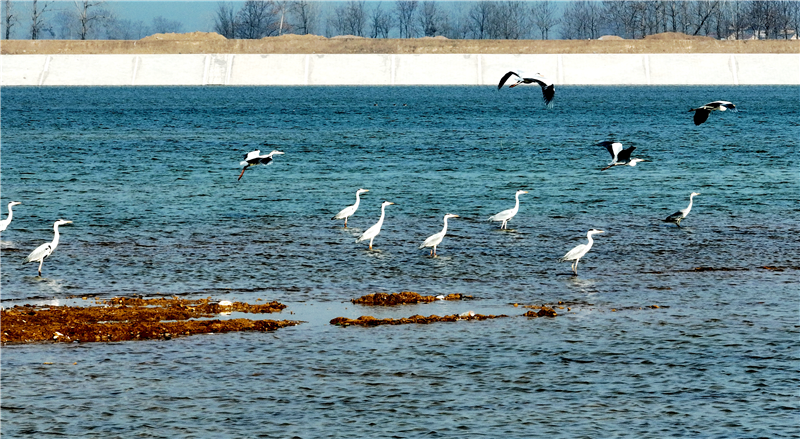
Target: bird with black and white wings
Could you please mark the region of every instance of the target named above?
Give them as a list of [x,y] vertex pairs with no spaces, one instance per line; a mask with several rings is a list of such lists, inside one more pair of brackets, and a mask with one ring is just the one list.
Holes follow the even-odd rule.
[[695,112],[694,117],[694,121],[695,125],[699,125],[703,123],[708,119],[709,115],[712,111],[724,111],[729,110],[736,112],[737,110],[735,105],[728,101],[714,101],[697,108],[690,109],[689,112]]
[[692,192],[690,196],[690,202],[687,208],[678,211],[670,215],[662,221],[666,222],[673,223],[680,227],[680,222],[687,217],[690,212],[692,208],[694,196],[700,195],[700,193]]
[[336,214],[332,219],[344,219],[344,227],[347,228],[347,221],[348,217],[353,215],[359,207],[360,201],[360,194],[365,193],[370,191],[366,189],[358,189],[356,193],[356,200],[355,204],[346,207]]
[[266,155],[261,155],[260,150],[254,150],[244,155],[244,160],[240,164],[243,168],[237,181],[241,179],[245,171],[249,168],[253,166],[260,165],[269,165],[273,160],[273,156],[276,155],[284,154],[283,152],[275,150]]
[[577,277],[577,267],[580,259],[589,252],[592,247],[593,243],[592,235],[600,233],[604,233],[604,231],[595,229],[592,229],[587,232],[588,243],[579,245],[575,247],[562,257],[558,262],[573,261],[572,266],[573,275]]
[[430,256],[436,256],[436,249],[438,245],[442,242],[448,228],[448,218],[458,218],[460,215],[452,214],[447,213],[444,217],[444,225],[442,231],[433,235],[429,237],[420,245],[420,249],[428,247],[432,247],[431,251]]
[[508,88],[513,88],[522,84],[530,84],[537,83],[542,89],[544,103],[548,108],[552,108],[555,93],[554,84],[539,73],[531,75],[527,75],[520,70],[515,71],[510,71],[503,75],[498,85],[498,89],[499,91],[509,79],[513,77],[514,83],[510,84]]
[[636,158],[631,159],[631,154],[637,148],[633,146],[623,149],[623,145],[620,142],[604,141],[597,144],[599,146],[604,146],[608,151],[612,157],[612,160],[607,167],[600,170],[604,171],[615,166],[626,166],[624,165],[635,167],[637,163],[644,161],[644,159]]
[[42,267],[44,259],[51,255],[55,250],[58,245],[60,236],[59,231],[59,226],[72,223],[72,221],[60,220],[59,220],[54,223],[54,239],[50,242],[42,244],[32,252],[25,260],[25,262],[39,262],[38,274],[41,278]]
[[8,214],[6,218],[1,221],[0,222],[0,232],[4,231],[7,229],[11,222],[13,217],[13,209],[12,211],[13,206],[17,205],[22,204],[21,202],[13,201],[8,203]]

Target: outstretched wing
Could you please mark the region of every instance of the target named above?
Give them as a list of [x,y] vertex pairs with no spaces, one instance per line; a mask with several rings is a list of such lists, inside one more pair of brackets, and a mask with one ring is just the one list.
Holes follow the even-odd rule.
[[498,90],[502,88],[502,87],[511,76],[516,76],[519,78],[518,74],[512,71],[510,71],[504,75],[501,79],[498,85]]
[[552,108],[553,104],[552,100],[553,101],[555,93],[554,86],[553,84],[547,85],[540,81],[536,81],[541,85],[543,94],[543,99],[544,103],[548,108]]
[[695,109],[694,120],[695,125],[699,125],[703,123],[707,120],[710,113],[710,111],[706,109],[702,108],[697,108],[699,109]]
[[630,159],[632,152],[636,149],[635,145],[630,147],[623,150],[618,153],[618,161],[625,162],[631,161],[630,160]]

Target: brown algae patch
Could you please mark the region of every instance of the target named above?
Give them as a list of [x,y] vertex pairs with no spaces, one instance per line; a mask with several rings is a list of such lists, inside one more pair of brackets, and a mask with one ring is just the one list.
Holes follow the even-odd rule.
[[[437,300],[437,296],[423,296],[418,293],[409,291],[405,291],[400,293],[375,293],[366,295],[355,299],[351,299],[352,303],[361,305],[380,306],[391,306],[405,304],[412,304],[433,302]],[[471,299],[473,296],[464,296],[460,294],[450,294],[444,297],[440,300],[458,300]]]
[[295,326],[301,322],[287,320],[209,319],[217,315],[230,312],[263,313],[281,312],[286,306],[275,301],[261,306],[238,302],[216,302],[209,299],[192,300],[173,298],[142,299],[138,298],[114,298],[98,302],[102,305],[85,307],[59,306],[39,307],[31,305],[16,306],[0,311],[0,320],[2,324],[2,333],[0,339],[3,343],[28,343],[48,341],[69,342],[112,342],[132,340],[165,339],[204,333],[216,333],[250,331],[269,331],[288,326]]
[[331,320],[329,324],[341,326],[357,326],[372,327],[384,325],[424,324],[443,322],[470,321],[475,320],[480,321],[490,319],[503,318],[510,317],[507,315],[484,315],[468,312],[466,313],[442,316],[432,315],[428,316],[416,315],[410,317],[394,319],[392,318],[380,319],[370,316],[362,316],[356,319],[351,319],[344,317],[338,317]]

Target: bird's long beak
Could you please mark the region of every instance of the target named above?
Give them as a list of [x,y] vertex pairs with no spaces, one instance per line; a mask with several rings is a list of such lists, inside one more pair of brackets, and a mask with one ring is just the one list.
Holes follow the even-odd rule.
[[388,204],[392,205],[396,204],[393,202],[388,202]]
[[523,191],[522,193],[526,194],[530,193],[528,191]]
[[280,155],[286,154],[283,152],[277,151],[273,154]]

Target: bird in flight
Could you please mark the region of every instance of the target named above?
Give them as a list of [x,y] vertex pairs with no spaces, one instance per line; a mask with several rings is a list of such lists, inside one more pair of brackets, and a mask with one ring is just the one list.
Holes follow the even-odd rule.
[[714,101],[697,108],[690,109],[689,112],[695,111],[694,117],[694,121],[695,125],[699,125],[703,123],[707,120],[709,115],[711,111],[717,110],[722,111],[730,110],[735,112],[737,111],[735,106],[733,103],[726,101]]
[[244,156],[244,161],[240,162],[240,166],[244,166],[237,180],[238,181],[241,179],[245,171],[249,168],[256,165],[269,165],[273,160],[273,155],[279,155],[285,153],[275,150],[266,155],[259,155],[261,154],[260,150],[255,150],[248,153]]
[[645,161],[644,159],[636,158],[631,159],[631,154],[637,148],[634,146],[624,149],[622,144],[618,142],[604,141],[597,144],[599,146],[604,146],[612,156],[612,161],[604,168],[600,171],[604,171],[615,166],[622,166],[626,165],[634,167],[639,162]]
[[529,76],[524,74],[522,71],[508,71],[501,79],[498,85],[498,90],[500,90],[507,81],[513,76],[514,76],[515,83],[509,85],[509,89],[515,87],[521,84],[530,84],[535,83],[539,85],[542,89],[544,105],[552,109],[554,96],[555,95],[554,84],[548,80],[542,75],[538,73]]

